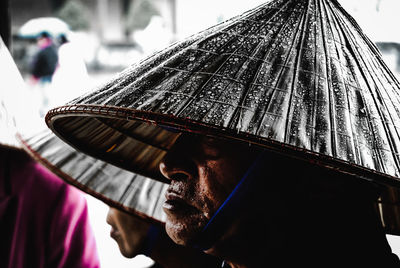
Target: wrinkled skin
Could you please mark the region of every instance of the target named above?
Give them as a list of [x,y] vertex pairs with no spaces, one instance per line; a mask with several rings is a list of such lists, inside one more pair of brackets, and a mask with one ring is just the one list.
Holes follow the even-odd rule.
[[128,258],[132,258],[139,254],[141,254],[140,250],[142,249],[145,238],[146,240],[146,235],[151,225],[145,221],[139,219],[127,213],[114,208],[110,208],[107,217],[106,221],[112,227],[110,234],[112,238],[116,241],[119,247],[120,251],[122,255]]
[[210,138],[210,137],[182,134],[160,164],[160,169],[162,174],[172,182],[169,187],[166,194],[167,201],[164,205],[164,210],[167,214],[166,231],[173,241],[181,245],[190,245],[192,240],[207,223],[234,188],[250,165],[259,153],[256,149],[246,144],[241,144],[237,142]]
[[[248,192],[245,198],[249,202],[243,202],[235,217],[231,218],[213,246],[205,252],[224,260],[233,268],[274,267],[296,267],[302,264],[308,267],[339,267],[346,263],[352,266],[398,267],[390,265],[398,262],[398,258],[392,255],[386,240],[379,217],[373,205],[376,198],[375,189],[363,188],[361,183],[346,175],[342,175],[307,162],[268,152],[258,186]],[[237,184],[260,153],[257,147],[224,140],[219,140],[182,133],[160,164],[160,170],[165,177],[172,181],[166,195],[167,200],[163,208],[167,214],[166,231],[174,242],[183,245],[190,245]]]

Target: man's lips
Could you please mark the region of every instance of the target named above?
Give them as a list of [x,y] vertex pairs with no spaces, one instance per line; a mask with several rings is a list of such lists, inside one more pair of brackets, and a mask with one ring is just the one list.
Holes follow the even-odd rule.
[[181,214],[191,214],[199,211],[198,210],[183,198],[178,193],[171,191],[167,191],[166,196],[165,194],[166,200],[163,205],[163,207],[166,212]]

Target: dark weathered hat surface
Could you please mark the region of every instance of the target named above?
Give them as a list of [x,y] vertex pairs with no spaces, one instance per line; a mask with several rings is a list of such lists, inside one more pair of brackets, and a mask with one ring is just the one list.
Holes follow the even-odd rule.
[[47,124],[61,138],[83,152],[126,169],[157,179],[162,180],[158,167],[159,162],[179,134],[167,130],[172,127],[180,130],[240,140],[351,175],[387,185],[391,188],[391,223],[395,220],[399,231],[398,195],[394,187],[400,186],[400,106],[399,83],[383,61],[377,48],[364,34],[351,16],[334,0],[274,0],[178,43],[127,69],[103,87],[74,100],[66,106],[51,110],[46,117]]

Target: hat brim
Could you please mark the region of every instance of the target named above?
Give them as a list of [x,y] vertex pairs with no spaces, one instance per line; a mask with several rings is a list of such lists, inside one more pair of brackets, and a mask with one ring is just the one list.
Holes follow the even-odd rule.
[[161,224],[165,221],[165,215],[161,208],[165,200],[164,193],[168,185],[121,169],[112,165],[96,159],[82,153],[78,152],[66,144],[48,130],[46,130],[31,137],[26,138],[19,134],[17,136],[21,143],[24,150],[39,162],[68,183],[111,206],[137,216],[149,222]]
[[[199,122],[188,120],[181,120],[171,116],[115,107],[107,107],[91,105],[75,105],[64,108],[53,109],[48,114],[51,119],[48,124],[54,133],[63,132],[61,136],[65,142],[69,143],[78,150],[99,159],[135,173],[145,174],[155,180],[165,182],[165,180],[159,172],[158,166],[162,157],[158,156],[140,154],[140,158],[131,153],[135,151],[136,143],[126,142],[134,139],[135,135],[130,136],[126,130],[118,129],[122,122],[133,123],[137,125],[145,124],[147,129],[158,129],[157,133],[163,132],[171,137],[177,137],[177,132],[186,132],[237,140],[265,148],[274,152],[288,156],[301,161],[305,161],[334,171],[340,174],[344,174],[381,184],[381,195],[376,204],[386,233],[400,236],[400,184],[398,178],[324,155],[289,145],[247,134],[218,128]],[[99,138],[91,137],[78,141],[69,138],[80,132],[84,133],[91,128],[96,129],[103,129],[107,127],[109,135]],[[145,152],[151,152],[165,155],[169,147],[173,145],[175,138],[169,138],[170,143],[164,144],[165,148],[160,148],[160,141],[147,139],[145,145],[150,149],[144,149]],[[111,124],[102,125],[105,119],[112,119],[115,123],[114,128]],[[139,159],[151,159],[151,164],[147,165]],[[123,146],[125,150],[118,150],[118,146]],[[138,159],[142,162],[138,164],[133,159]],[[156,167],[153,171],[148,167]],[[68,120],[67,125],[63,119]]]
[[[165,153],[173,144],[178,134],[168,130],[170,128],[185,132],[196,133],[211,136],[237,140],[257,145],[275,152],[331,169],[341,173],[350,175],[378,183],[400,188],[400,179],[396,177],[326,155],[263,137],[233,130],[229,128],[222,128],[202,122],[194,121],[187,118],[181,118],[170,115],[149,112],[120,107],[93,105],[71,105],[50,110],[46,116],[46,121],[50,129],[62,139],[73,147],[87,154],[133,172],[146,175],[156,180],[167,182],[158,171],[159,163]],[[156,150],[152,155],[144,157],[151,159],[151,164],[136,163],[134,149],[137,145],[137,141],[148,147],[145,151]],[[152,139],[143,135],[143,139],[133,133],[138,132],[134,127],[128,132],[120,126],[125,123],[135,125],[142,128],[145,124],[148,133],[159,132],[164,138]],[[101,129],[102,136],[87,134],[92,130],[98,130]],[[112,119],[105,124],[103,119]],[[136,141],[131,144],[125,140]],[[124,161],[130,158],[130,164]],[[121,146],[125,150],[118,151]],[[138,150],[143,158],[142,150]],[[163,156],[155,156],[161,153]]]

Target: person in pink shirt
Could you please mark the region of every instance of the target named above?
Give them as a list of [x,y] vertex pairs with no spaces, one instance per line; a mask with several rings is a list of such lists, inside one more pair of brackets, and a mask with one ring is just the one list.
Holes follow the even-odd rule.
[[[19,122],[15,112],[17,109],[15,99],[9,99],[10,94],[0,91],[0,227],[0,268],[24,268],[28,267],[43,268],[96,268],[100,266],[95,240],[88,218],[87,204],[83,194],[78,190],[67,184],[24,152],[15,138],[15,122]],[[20,91],[23,84],[18,70],[0,37],[0,73],[2,73],[1,82],[6,85],[14,85],[8,90],[13,90],[16,96],[22,95]],[[25,107],[25,115],[30,116],[27,112]]]
[[68,185],[41,165],[36,162],[23,151],[0,147],[0,249],[0,267],[11,268],[33,267],[40,268],[49,267],[53,268],[70,267],[95,268],[100,267],[95,240],[89,222],[86,200],[82,194],[75,188]]

